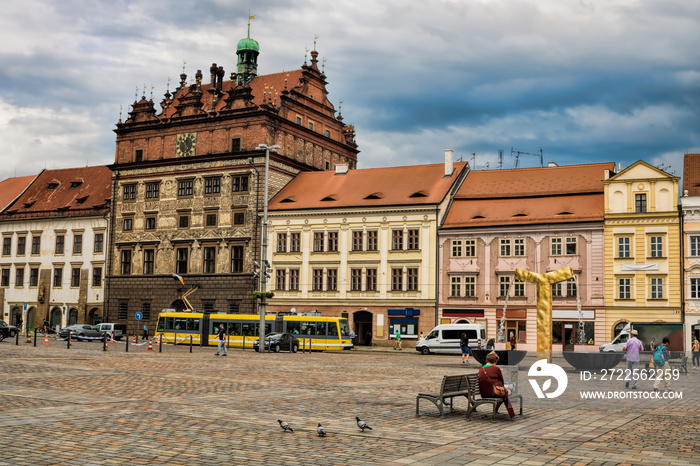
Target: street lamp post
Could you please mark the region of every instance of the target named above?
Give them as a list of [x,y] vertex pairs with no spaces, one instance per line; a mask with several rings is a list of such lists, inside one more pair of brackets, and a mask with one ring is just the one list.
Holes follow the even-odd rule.
[[261,295],[260,300],[259,351],[262,355],[264,348],[265,328],[266,302],[267,280],[269,275],[268,268],[270,267],[267,258],[268,234],[267,235],[268,225],[269,177],[269,164],[270,152],[277,152],[281,147],[277,145],[273,145],[259,144],[256,149],[265,151],[264,191],[263,208],[263,219],[261,231],[261,246],[260,269],[259,275],[260,281],[260,289]]

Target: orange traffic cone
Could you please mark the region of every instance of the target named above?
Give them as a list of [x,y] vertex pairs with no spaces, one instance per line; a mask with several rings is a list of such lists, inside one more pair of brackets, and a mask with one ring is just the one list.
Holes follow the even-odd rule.
[[137,344],[137,339],[135,334],[132,342],[132,344]]
[[153,351],[152,341],[149,339],[147,350],[149,351]]
[[115,343],[114,336],[114,335],[112,332],[110,335],[110,343]]
[[48,334],[45,334],[44,342],[43,343],[44,345],[48,345],[49,343],[49,339]]

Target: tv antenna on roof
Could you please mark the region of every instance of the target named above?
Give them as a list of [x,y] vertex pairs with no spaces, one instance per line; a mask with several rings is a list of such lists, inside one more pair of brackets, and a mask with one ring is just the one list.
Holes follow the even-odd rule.
[[514,151],[512,147],[511,151],[511,155],[512,157],[515,153],[515,161],[514,168],[518,168],[519,166],[519,156],[522,155],[529,155],[538,156],[540,159],[540,167],[543,167],[543,153],[542,148],[539,149],[539,153],[531,153],[519,151]]

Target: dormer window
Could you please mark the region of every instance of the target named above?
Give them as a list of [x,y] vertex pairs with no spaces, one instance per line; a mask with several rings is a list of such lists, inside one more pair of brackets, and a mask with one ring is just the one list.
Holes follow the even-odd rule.
[[71,184],[71,188],[76,188],[80,186],[83,182],[84,181],[72,181]]
[[280,203],[291,203],[296,202],[291,198],[286,198],[282,200],[281,199]]
[[36,201],[35,200],[25,203],[24,204],[24,208],[28,208],[32,207],[35,203]]
[[82,204],[83,203],[87,200],[89,196],[86,196],[76,199],[76,203],[78,204]]
[[427,197],[427,195],[426,193],[422,191],[419,191],[414,193],[409,196],[410,198]]
[[60,185],[56,182],[50,182],[52,183],[48,183],[48,188],[49,190],[53,190],[57,188]]
[[382,194],[380,193],[373,193],[363,198],[367,200],[374,199],[380,199],[382,198]]
[[333,201],[337,200],[335,198],[331,196],[327,196],[320,200],[323,201]]

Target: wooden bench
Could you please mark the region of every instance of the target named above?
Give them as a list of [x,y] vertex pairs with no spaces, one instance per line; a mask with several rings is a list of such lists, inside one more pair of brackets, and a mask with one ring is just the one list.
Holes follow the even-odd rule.
[[[491,398],[483,397],[480,393],[479,383],[477,374],[470,374],[466,376],[468,392],[469,392],[468,399],[469,404],[467,414],[467,418],[469,418],[472,412],[475,411],[478,406],[484,404],[491,404],[493,407],[492,419],[495,419],[497,411],[504,402],[503,398]],[[509,395],[509,400],[512,404],[516,399],[519,400],[519,415],[522,415],[522,407],[523,401],[521,395]]]
[[468,391],[466,377],[465,375],[446,375],[443,378],[439,394],[418,394],[416,400],[416,416],[419,416],[419,403],[421,399],[426,399],[432,402],[438,407],[441,417],[444,417],[444,407],[449,405],[450,412],[454,412],[453,403],[454,397],[463,396],[468,399]]

